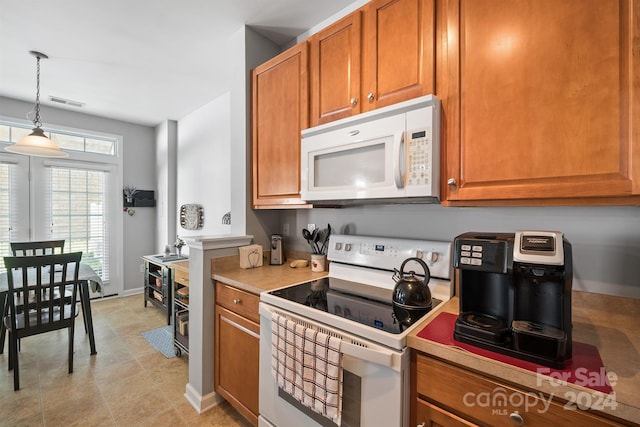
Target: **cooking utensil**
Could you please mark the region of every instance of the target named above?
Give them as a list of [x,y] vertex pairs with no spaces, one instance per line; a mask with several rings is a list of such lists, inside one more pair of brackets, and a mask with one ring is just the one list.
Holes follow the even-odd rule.
[[331,232],[331,228],[330,224],[328,224],[326,233],[325,234],[323,238],[323,241],[320,249],[321,249],[320,253],[324,254],[326,253],[327,245]]
[[320,231],[317,227],[311,234],[315,251],[314,253],[319,254],[321,253],[318,244],[320,237]]
[[[408,327],[432,309],[432,301],[431,294],[428,284],[430,280],[430,271],[426,263],[421,258],[412,257],[405,260],[402,264],[399,272],[395,272],[393,277],[396,282],[393,293],[392,299],[394,316],[399,323],[401,328]],[[404,266],[411,261],[416,261],[424,270],[424,279],[417,278],[414,271],[404,274]]]
[[313,239],[314,241],[313,233],[308,230],[305,228],[303,228],[302,231],[303,238],[308,242],[311,247],[312,251],[312,253],[318,253],[317,250],[317,246],[314,242]]

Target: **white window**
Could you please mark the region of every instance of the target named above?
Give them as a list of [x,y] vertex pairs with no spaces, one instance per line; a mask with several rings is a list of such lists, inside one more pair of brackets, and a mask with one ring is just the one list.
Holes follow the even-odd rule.
[[[122,269],[116,267],[122,265],[122,224],[121,161],[117,155],[120,138],[112,135],[98,135],[67,130],[46,133],[71,155],[64,159],[53,159],[23,156],[4,152],[0,153],[0,250],[4,257],[10,254],[9,241],[65,239],[65,252],[83,251],[82,262],[89,264],[102,278],[104,285],[103,296],[121,293],[123,288]],[[0,121],[0,152],[4,145],[16,141],[25,131],[24,126]],[[0,269],[4,269],[4,263],[0,261]]]
[[0,272],[5,272],[4,263],[2,257],[11,255],[10,242],[28,240],[29,236],[29,225],[22,217],[29,212],[29,196],[28,173],[29,161],[28,157],[13,155],[6,153],[0,153]]
[[108,246],[107,218],[108,214],[105,204],[107,198],[108,172],[101,170],[95,170],[53,166],[48,168],[48,188],[45,194],[49,198],[46,208],[47,219],[51,225],[50,235],[51,239],[65,239],[65,251],[72,252],[79,251],[83,252],[82,262],[89,264],[105,281],[109,280],[109,251],[105,250]]

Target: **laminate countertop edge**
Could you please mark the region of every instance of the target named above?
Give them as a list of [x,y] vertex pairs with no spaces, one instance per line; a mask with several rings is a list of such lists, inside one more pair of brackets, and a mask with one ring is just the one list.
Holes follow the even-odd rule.
[[[607,372],[614,372],[618,377],[617,383],[613,386],[615,403],[615,408],[605,405],[596,409],[594,413],[603,413],[628,422],[637,423],[640,418],[640,357],[638,346],[640,336],[636,311],[640,306],[640,301],[636,300],[622,302],[631,306],[621,309],[619,301],[599,305],[591,300],[586,308],[578,304],[584,298],[601,298],[593,294],[575,296],[579,293],[574,291],[573,320],[573,330],[574,340],[594,345],[598,348]],[[437,317],[440,312],[458,314],[459,302],[455,296],[410,333],[407,338],[408,347],[483,375],[489,376],[513,385],[555,396],[561,400],[568,401],[579,393],[589,393],[589,398],[585,401],[600,402],[608,395],[584,387],[565,382],[561,384],[550,379],[542,378],[534,372],[471,353],[461,348],[449,346],[425,339],[416,335]],[[623,343],[613,344],[623,336],[633,344],[628,346]],[[601,312],[605,306],[611,306],[612,313]],[[618,318],[622,315],[628,317],[625,321]],[[595,306],[599,312],[593,312]],[[611,297],[601,296],[606,299]]]

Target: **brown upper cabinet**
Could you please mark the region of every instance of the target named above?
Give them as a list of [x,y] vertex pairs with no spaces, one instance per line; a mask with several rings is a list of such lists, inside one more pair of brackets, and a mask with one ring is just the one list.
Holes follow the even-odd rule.
[[311,126],[319,125],[359,113],[361,56],[361,12],[357,11],[315,34],[310,39],[310,49],[311,89],[310,102]]
[[308,127],[308,48],[306,40],[293,47],[255,68],[252,73],[252,118],[253,208],[258,209],[309,206],[300,200],[300,146],[301,130]]
[[310,70],[311,80],[310,101],[311,127],[434,92],[434,0],[374,0],[355,12],[313,35],[310,39]]
[[438,0],[436,39],[437,86],[436,93],[443,103],[443,143],[445,154],[443,194],[448,205],[501,204],[638,204],[640,200],[640,123],[639,80],[640,60],[637,54],[640,22],[636,1],[629,0]]

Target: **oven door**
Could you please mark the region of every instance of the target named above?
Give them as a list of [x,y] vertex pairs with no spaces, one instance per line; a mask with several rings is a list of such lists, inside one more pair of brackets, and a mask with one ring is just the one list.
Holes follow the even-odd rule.
[[300,316],[281,310],[261,302],[260,342],[259,407],[260,412],[259,425],[280,427],[297,426],[313,427],[328,426],[336,426],[330,420],[311,411],[279,388],[271,372],[272,350],[272,311],[308,327],[312,327],[342,339],[341,347],[343,374],[342,427],[360,427],[378,425],[408,427],[409,409],[409,354],[406,350],[396,351],[359,338]]

